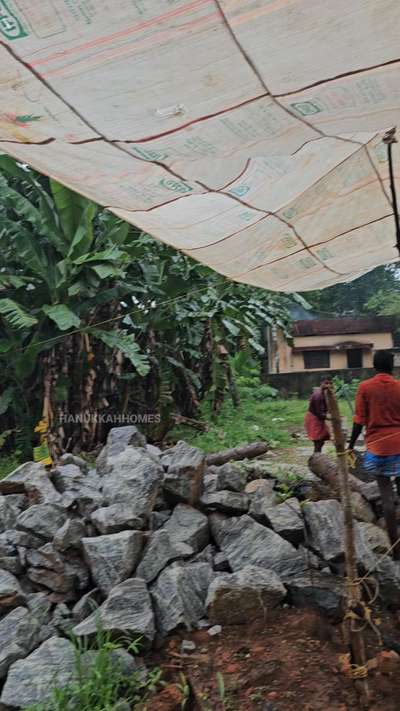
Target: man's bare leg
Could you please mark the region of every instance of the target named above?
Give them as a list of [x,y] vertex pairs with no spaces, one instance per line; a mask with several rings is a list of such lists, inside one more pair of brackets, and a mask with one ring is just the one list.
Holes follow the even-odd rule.
[[[395,498],[392,483],[390,477],[381,476],[377,476],[377,481],[381,496],[385,521],[387,530],[391,545],[395,543],[398,537],[398,530],[396,517]],[[396,559],[400,559],[400,544],[398,544],[393,550],[393,557]]]

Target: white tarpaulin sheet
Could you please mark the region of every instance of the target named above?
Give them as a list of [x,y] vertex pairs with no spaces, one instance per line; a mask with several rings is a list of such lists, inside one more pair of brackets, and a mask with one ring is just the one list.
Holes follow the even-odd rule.
[[[0,0],[0,149],[105,206],[128,221],[234,280],[282,291],[315,289],[358,276],[375,266],[397,259],[386,150],[381,132],[398,123],[400,115],[400,0]],[[395,173],[399,177],[398,148],[394,147]]]

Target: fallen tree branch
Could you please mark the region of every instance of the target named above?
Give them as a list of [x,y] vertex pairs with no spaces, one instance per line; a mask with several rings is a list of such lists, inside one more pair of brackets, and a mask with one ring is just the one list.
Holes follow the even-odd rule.
[[[338,494],[340,494],[340,481],[337,463],[328,456],[322,453],[318,453],[311,456],[308,462],[309,470],[330,486]],[[372,486],[377,489],[377,485],[373,484],[372,485],[362,481],[353,475],[349,473],[348,478],[350,489],[359,493],[368,500],[376,498],[373,494]]]
[[216,453],[210,454],[206,457],[206,461],[207,465],[221,465],[233,460],[237,461],[249,458],[254,458],[263,454],[269,450],[269,445],[265,442],[255,442],[250,444],[221,451]]
[[176,425],[183,425],[188,426],[203,432],[208,431],[208,423],[204,422],[175,413],[172,413],[172,417]]

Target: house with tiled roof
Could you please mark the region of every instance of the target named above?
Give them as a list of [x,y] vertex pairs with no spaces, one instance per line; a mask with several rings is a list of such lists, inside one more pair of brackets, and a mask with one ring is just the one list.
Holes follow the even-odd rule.
[[394,345],[394,334],[398,326],[396,319],[390,317],[372,316],[365,318],[358,317],[324,318],[313,318],[294,321],[291,341],[287,340],[282,332],[278,330],[274,334],[270,346],[269,369],[270,373],[290,373],[313,370],[318,371],[372,368],[374,351],[381,349],[391,349]]

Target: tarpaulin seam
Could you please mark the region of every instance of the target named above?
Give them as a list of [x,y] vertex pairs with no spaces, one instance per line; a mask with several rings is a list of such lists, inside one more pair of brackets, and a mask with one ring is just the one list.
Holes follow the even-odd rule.
[[[363,228],[375,223],[379,222],[392,216],[393,212],[370,221],[361,225],[359,225],[341,233],[335,235],[323,241],[310,245],[311,250],[312,249],[323,246],[335,240],[352,232]],[[287,254],[265,262],[249,269],[246,273],[251,273],[262,267],[269,266],[281,261],[286,260],[289,256],[291,257],[305,250],[301,248]],[[228,265],[238,257],[236,257],[231,260],[225,260],[223,265]],[[195,251],[202,248],[198,248],[188,249],[186,253],[190,256],[191,251]],[[210,246],[218,243],[212,243],[203,248],[207,249]],[[260,220],[267,219],[268,215]],[[240,273],[241,277],[244,273]]]
[[294,113],[287,107],[279,101],[279,95],[274,95],[269,89],[260,71],[237,37],[220,3],[220,0],[214,0],[220,12],[226,26],[229,32],[246,61],[253,71],[263,87],[275,104],[283,111],[299,122],[302,123],[322,137],[330,138],[336,138],[342,141],[354,143],[358,143],[358,141],[335,135],[327,134],[321,129]]
[[344,72],[335,76],[320,80],[295,90],[280,94],[275,94],[273,98],[283,98],[294,95],[313,88],[345,78],[364,73],[395,64],[400,62],[400,58],[396,58],[385,62],[367,67]]

